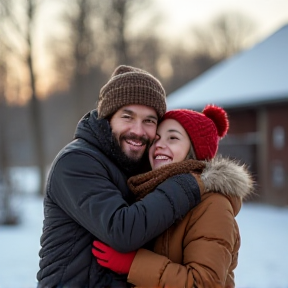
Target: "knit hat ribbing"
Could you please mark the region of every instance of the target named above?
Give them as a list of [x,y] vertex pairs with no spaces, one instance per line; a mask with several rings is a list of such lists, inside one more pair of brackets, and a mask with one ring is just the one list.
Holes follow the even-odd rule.
[[115,113],[117,110],[126,105],[136,104],[149,106],[155,109],[160,119],[166,111],[166,94],[164,89],[159,81],[149,73],[141,69],[129,66],[121,65],[115,69],[109,81],[101,88],[99,98],[97,110],[98,110],[98,118],[106,118]]
[[198,160],[211,160],[215,156],[218,149],[218,145],[219,139],[225,136],[227,132],[229,127],[229,123],[226,112],[221,108],[214,105],[207,105],[201,113],[192,110],[184,109],[177,109],[166,112],[164,116],[162,121],[166,119],[173,119],[177,121],[181,124],[188,134],[192,143],[197,159]]

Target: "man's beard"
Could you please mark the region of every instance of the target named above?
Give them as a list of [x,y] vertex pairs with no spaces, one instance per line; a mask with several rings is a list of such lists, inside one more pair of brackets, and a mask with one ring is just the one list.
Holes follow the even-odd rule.
[[144,172],[145,172],[151,169],[149,162],[148,152],[151,145],[150,140],[142,137],[133,136],[125,137],[121,138],[123,139],[140,140],[143,144],[147,146],[143,154],[140,158],[132,157],[127,156],[122,149],[119,143],[119,142],[113,133],[112,134],[112,145],[114,153],[113,153],[116,157],[117,162],[121,165],[122,169],[124,169],[128,175],[128,177]]

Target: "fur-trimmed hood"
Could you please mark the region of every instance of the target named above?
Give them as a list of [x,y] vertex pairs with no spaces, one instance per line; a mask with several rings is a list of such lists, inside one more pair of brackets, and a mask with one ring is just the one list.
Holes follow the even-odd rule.
[[227,196],[235,196],[244,199],[253,193],[254,182],[250,173],[245,165],[241,165],[238,161],[227,158],[223,158],[222,156],[218,156],[210,161],[205,161],[206,166],[201,174],[201,179],[203,182],[206,191],[219,192]]

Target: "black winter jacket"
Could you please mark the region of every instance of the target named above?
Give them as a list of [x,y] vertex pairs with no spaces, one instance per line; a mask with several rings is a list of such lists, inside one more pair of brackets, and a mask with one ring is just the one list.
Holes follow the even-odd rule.
[[200,201],[199,187],[191,174],[185,174],[172,177],[161,184],[141,201],[132,204],[132,195],[127,186],[127,172],[115,154],[111,140],[112,133],[108,121],[104,119],[97,119],[97,112],[93,110],[83,117],[77,127],[74,140],[61,150],[53,162],[48,177],[44,202],[44,212],[43,233],[41,237],[40,262],[40,269],[37,275],[38,287],[67,287],[71,288],[86,287],[127,287],[126,276],[119,275],[99,265],[91,252],[93,240],[98,239],[121,252],[136,250],[171,226],[175,221],[184,217],[186,213]]

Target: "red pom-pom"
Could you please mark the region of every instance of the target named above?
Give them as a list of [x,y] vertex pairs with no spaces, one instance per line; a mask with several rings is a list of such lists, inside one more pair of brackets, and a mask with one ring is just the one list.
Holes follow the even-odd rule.
[[229,128],[229,123],[227,114],[223,108],[213,105],[207,105],[202,112],[205,116],[209,118],[214,122],[217,129],[218,135],[220,137],[224,137],[226,134]]

